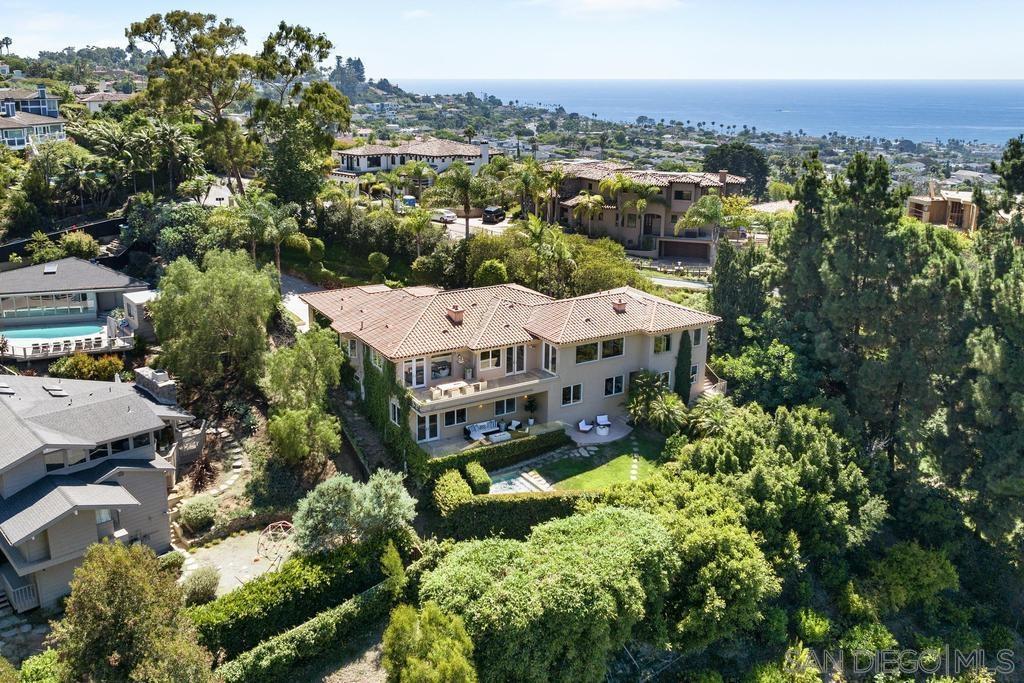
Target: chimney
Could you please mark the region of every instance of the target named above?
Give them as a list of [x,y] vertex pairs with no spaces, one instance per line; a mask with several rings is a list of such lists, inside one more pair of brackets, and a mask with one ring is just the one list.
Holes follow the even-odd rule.
[[479,142],[479,146],[481,157],[480,165],[483,165],[489,163],[489,142],[486,140],[482,140]]
[[44,99],[46,98],[46,85],[40,82],[37,86],[37,90],[39,98]]
[[457,304],[454,304],[447,308],[447,318],[455,325],[460,325],[463,323],[464,309]]
[[719,170],[719,180],[722,184],[724,189],[727,184],[728,170]]
[[615,313],[621,314],[626,312],[626,301],[621,297],[612,302],[612,306]]
[[933,178],[928,181],[928,194],[929,198],[935,198],[936,194],[936,182]]

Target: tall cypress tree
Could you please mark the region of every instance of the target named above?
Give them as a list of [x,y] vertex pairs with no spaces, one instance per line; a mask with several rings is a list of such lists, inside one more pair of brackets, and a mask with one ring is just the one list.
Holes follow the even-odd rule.
[[710,311],[723,319],[715,328],[716,352],[739,353],[744,341],[742,331],[744,320],[760,321],[768,306],[768,293],[763,265],[766,255],[765,250],[752,245],[738,250],[727,241],[723,241],[720,246],[714,269],[710,280],[712,287],[709,297]]
[[690,331],[684,330],[680,336],[680,341],[676,360],[674,386],[674,391],[678,394],[685,400],[689,401],[690,391],[690,369],[692,362],[692,340]]

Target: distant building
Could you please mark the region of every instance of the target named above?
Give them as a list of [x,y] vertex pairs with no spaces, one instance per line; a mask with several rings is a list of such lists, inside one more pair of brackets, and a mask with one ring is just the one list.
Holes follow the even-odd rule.
[[969,191],[937,190],[934,183],[930,183],[928,195],[916,195],[908,198],[906,214],[923,222],[944,226],[972,233],[977,227],[979,208],[973,203],[973,193]]
[[344,150],[337,150],[333,153],[339,164],[337,171],[354,174],[394,170],[412,160],[424,161],[436,172],[441,173],[458,160],[465,162],[475,172],[483,165],[488,163],[491,153],[488,141],[481,141],[478,145],[433,138],[409,141],[395,146],[383,144],[369,144]]
[[36,143],[65,140],[65,120],[60,116],[58,100],[55,96],[47,92],[44,85],[40,84],[36,89],[8,88],[0,89],[0,143],[13,150],[22,150]]
[[101,111],[104,106],[108,104],[123,102],[134,96],[133,94],[129,94],[118,92],[99,92],[95,93],[77,95],[76,98],[79,104],[83,104],[90,112],[95,113]]
[[9,76],[11,71],[9,65],[5,63],[0,63],[0,76]]
[[[717,173],[701,172],[671,172],[639,170],[622,163],[589,159],[548,162],[544,168],[561,167],[567,178],[559,193],[559,205],[555,217],[562,223],[583,230],[590,229],[594,236],[605,235],[619,242],[636,255],[653,258],[677,259],[695,265],[712,265],[717,257],[718,226],[702,226],[675,232],[675,225],[691,206],[712,189],[724,195],[737,193],[746,181],[745,177],[729,174],[725,169]],[[604,211],[590,219],[574,215],[574,209],[581,200],[581,192],[599,194],[601,180],[621,174],[639,184],[656,187],[660,193],[649,202],[642,216],[630,206],[635,194],[625,192],[619,197],[606,197]]]

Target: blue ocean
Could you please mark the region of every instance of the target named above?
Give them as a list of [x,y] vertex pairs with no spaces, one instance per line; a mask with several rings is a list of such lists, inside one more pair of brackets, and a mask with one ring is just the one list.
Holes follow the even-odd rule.
[[955,139],[1001,144],[1011,137],[1024,133],[1024,80],[1000,81],[858,81],[768,80],[746,81],[668,80],[546,80],[394,79],[400,87],[421,94],[443,94],[473,92],[523,104],[561,105],[568,111],[621,122],[634,121],[640,116],[670,120],[723,124],[774,132],[799,131],[819,135],[835,131],[845,135],[911,139],[916,142]]

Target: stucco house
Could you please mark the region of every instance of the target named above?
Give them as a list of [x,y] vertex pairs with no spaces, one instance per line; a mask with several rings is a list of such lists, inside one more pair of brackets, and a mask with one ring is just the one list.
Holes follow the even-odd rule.
[[0,273],[0,335],[6,342],[6,349],[0,348],[0,357],[24,361],[52,358],[77,352],[104,353],[132,348],[136,334],[150,336],[151,326],[146,317],[145,305],[155,294],[146,283],[97,263],[70,257],[47,263],[31,265]]
[[490,423],[557,422],[574,429],[581,420],[593,423],[599,414],[622,419],[631,378],[644,369],[662,376],[667,385],[673,387],[682,335],[689,335],[692,351],[687,363],[688,401],[721,384],[706,365],[708,329],[720,319],[628,287],[558,301],[517,284],[444,291],[429,287],[390,288],[382,284],[302,294],[314,317],[337,331],[365,395],[368,372],[394,372],[393,380],[409,397],[408,423],[402,425],[402,402],[392,397],[388,412],[393,423],[404,427],[428,452],[433,441],[458,440]]
[[36,607],[53,607],[66,592],[73,573],[89,545],[103,540],[144,543],[160,553],[171,548],[167,496],[174,470],[174,450],[178,435],[177,424],[192,418],[172,406],[161,404],[131,384],[4,375],[0,379],[0,527],[0,612],[9,605],[19,613]]
[[394,146],[376,143],[332,152],[339,165],[335,174],[351,174],[360,175],[365,173],[395,170],[410,161],[424,161],[437,173],[443,172],[456,161],[463,161],[475,172],[489,161],[491,155],[501,152],[491,152],[488,141],[481,141],[478,145],[443,139],[429,138],[404,142]]
[[[674,172],[637,170],[624,163],[583,158],[552,162],[545,165],[545,169],[560,168],[566,177],[559,191],[558,208],[555,215],[556,221],[584,229],[589,225],[595,236],[607,236],[621,243],[633,254],[653,258],[676,259],[698,265],[713,265],[717,254],[718,232],[713,225],[675,232],[675,224],[696,201],[713,190],[724,196],[740,192],[747,179],[724,170],[715,173],[701,172]],[[638,214],[632,204],[636,194],[624,192],[619,197],[607,196],[604,211],[591,219],[574,216],[574,209],[580,200],[580,191],[599,195],[601,182],[619,174],[639,184],[656,188],[659,194],[648,203],[642,216]]]

